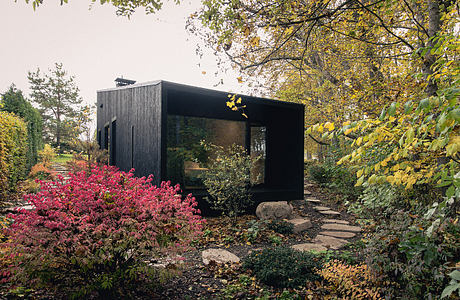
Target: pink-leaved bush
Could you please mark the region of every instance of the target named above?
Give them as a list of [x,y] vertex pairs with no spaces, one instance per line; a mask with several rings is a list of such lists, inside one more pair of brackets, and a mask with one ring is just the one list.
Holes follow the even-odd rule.
[[77,298],[94,293],[100,297],[127,296],[127,290],[132,288],[132,284],[155,280],[156,269],[148,262],[152,259],[167,256],[172,257],[188,249],[192,241],[197,239],[201,232],[203,220],[199,215],[195,200],[190,194],[183,199],[179,193],[179,186],[172,187],[167,183],[162,183],[160,187],[153,186],[151,182],[152,178],[136,178],[132,172],[126,173],[107,166],[94,168],[90,175],[79,171],[66,180],[61,177],[55,182],[40,182],[41,187],[39,193],[27,195],[27,200],[36,207],[32,210],[21,210],[13,216],[14,220],[9,232],[11,239],[11,248],[18,256],[16,270],[17,278],[31,284],[48,287],[67,292]]

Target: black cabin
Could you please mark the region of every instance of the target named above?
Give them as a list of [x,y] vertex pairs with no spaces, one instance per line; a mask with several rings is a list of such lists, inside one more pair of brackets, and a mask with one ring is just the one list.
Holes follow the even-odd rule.
[[262,158],[252,170],[251,175],[254,179],[252,191],[256,204],[261,201],[274,201],[303,199],[304,105],[290,103],[248,96],[241,96],[247,118],[242,115],[242,111],[233,111],[225,104],[229,100],[228,93],[162,81],[146,82],[97,91],[97,135],[100,146],[108,150],[110,163],[125,171],[134,168],[136,176],[146,176],[153,173],[157,186],[161,181],[170,180],[174,184],[179,183],[185,193],[191,192],[199,200],[201,209],[207,210],[206,203],[200,200],[206,193],[199,175],[205,170],[204,163],[207,159],[207,154],[199,144],[202,139],[214,144],[226,146],[236,143],[244,146],[251,155],[260,155]]

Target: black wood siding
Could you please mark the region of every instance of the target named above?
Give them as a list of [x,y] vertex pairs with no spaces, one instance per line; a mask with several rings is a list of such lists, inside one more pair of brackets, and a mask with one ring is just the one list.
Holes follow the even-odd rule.
[[[129,171],[134,166],[136,176],[147,176],[153,173],[155,184],[159,184],[161,176],[161,116],[162,112],[161,99],[161,84],[153,84],[134,87],[130,86],[98,92],[97,102],[98,124],[98,130],[102,128],[101,133],[105,133],[103,129],[107,123],[111,125],[113,120],[116,120],[117,127],[116,132],[116,161],[112,163],[124,171]],[[104,136],[101,140],[105,140]]]

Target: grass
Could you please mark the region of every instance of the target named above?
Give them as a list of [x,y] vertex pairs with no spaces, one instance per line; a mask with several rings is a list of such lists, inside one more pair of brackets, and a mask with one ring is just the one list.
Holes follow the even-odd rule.
[[63,164],[64,164],[72,159],[73,155],[71,154],[62,154],[55,156],[55,157],[52,162],[54,163]]

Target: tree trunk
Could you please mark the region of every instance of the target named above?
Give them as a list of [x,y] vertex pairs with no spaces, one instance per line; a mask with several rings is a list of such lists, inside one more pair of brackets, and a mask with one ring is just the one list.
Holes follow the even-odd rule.
[[[428,0],[428,31],[429,39],[427,43],[427,47],[431,50],[434,44],[432,40],[440,30],[441,24],[439,5],[439,1],[435,0]],[[425,55],[422,67],[422,71],[426,78],[433,73],[433,66],[436,61],[436,57],[429,50]],[[425,93],[429,96],[435,96],[438,89],[436,81],[432,77],[427,81],[427,85],[425,89]]]

